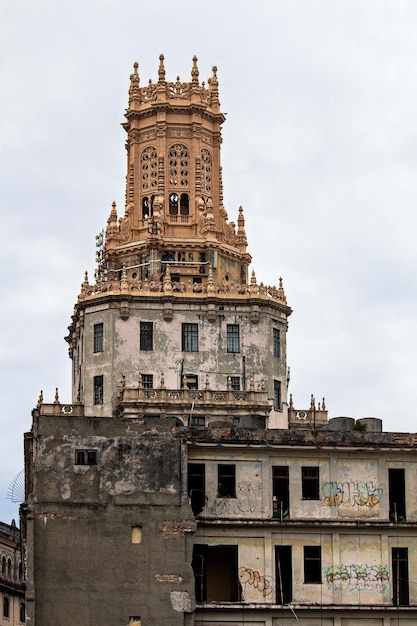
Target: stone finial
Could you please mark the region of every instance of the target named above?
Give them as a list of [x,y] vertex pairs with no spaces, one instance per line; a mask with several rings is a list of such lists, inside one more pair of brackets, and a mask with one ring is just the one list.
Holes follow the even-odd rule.
[[130,107],[135,100],[140,102],[140,90],[139,86],[140,82],[140,78],[138,73],[138,69],[139,65],[137,61],[133,64],[134,72],[130,76],[129,98],[128,102]]
[[173,293],[172,280],[171,282],[170,270],[169,265],[167,265],[165,274],[163,280],[163,289],[164,293],[172,294]]
[[230,391],[232,390],[231,380],[231,376],[227,376],[227,390]]
[[122,273],[121,277],[120,288],[121,293],[127,293],[128,291],[128,285],[126,267],[124,263],[123,265]]
[[251,276],[250,285],[249,290],[250,294],[256,294],[259,292],[259,288],[257,282],[255,272],[253,269]]
[[164,84],[165,82],[165,74],[164,59],[164,55],[160,53],[159,60],[160,62],[158,70],[158,83],[160,84]]
[[325,399],[323,396],[322,401],[322,410],[325,411],[326,409]]
[[249,389],[250,391],[254,391],[255,389],[254,378],[253,374],[250,379]]
[[313,394],[311,394],[310,409],[313,410],[315,409],[315,399]]
[[209,390],[209,377],[208,373],[206,373],[205,382],[205,389],[208,390]]
[[165,373],[161,372],[161,378],[160,387],[161,389],[165,389],[165,385],[164,374]]
[[213,278],[213,274],[211,264],[209,267],[207,282],[207,294],[211,294],[212,295],[216,293],[216,290]]
[[292,393],[290,393],[289,404],[289,408],[293,409],[291,408],[293,408],[293,398]]
[[37,404],[37,405],[38,410],[41,406],[43,402],[43,390],[41,390],[39,396]]
[[58,388],[56,387],[55,391],[55,395],[54,404],[58,404],[60,403],[59,398]]
[[243,213],[243,209],[241,205],[239,208],[239,213],[237,221],[238,228],[237,226],[236,244],[241,251],[245,251],[247,246],[247,240],[245,228],[245,221]]
[[187,387],[187,379],[186,375],[183,375],[182,378],[182,389],[186,389]]
[[198,68],[197,63],[198,60],[196,55],[194,55],[192,60],[193,64],[191,72],[192,82],[193,85],[198,85],[199,80],[199,72]]
[[280,277],[279,280],[279,286],[277,294],[279,300],[280,300],[285,303],[287,302],[287,301],[284,290],[283,285],[282,277]]
[[140,372],[138,375],[138,389],[142,389],[142,375]]
[[209,80],[210,90],[210,104],[214,109],[218,110],[220,106],[219,97],[219,85],[217,75],[217,66],[212,66],[212,76]]

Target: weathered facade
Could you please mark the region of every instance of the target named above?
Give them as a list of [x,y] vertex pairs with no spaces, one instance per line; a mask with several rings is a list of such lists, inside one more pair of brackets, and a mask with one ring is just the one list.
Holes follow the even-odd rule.
[[0,625],[17,626],[25,623],[25,606],[24,595],[23,572],[21,553],[21,548],[20,531],[13,519],[10,525],[0,521],[0,560],[1,564],[0,583]]
[[287,390],[286,337],[289,308],[280,278],[277,286],[266,286],[250,273],[243,209],[238,208],[236,223],[230,222],[224,207],[220,155],[222,114],[220,108],[216,67],[207,85],[200,83],[196,57],[193,61],[190,82],[167,82],[161,55],[157,82],[141,86],[137,63],[131,76],[125,126],[127,137],[127,177],[125,211],[119,219],[114,202],[104,231],[97,239],[98,265],[93,285],[85,274],[67,337],[73,368],[73,403],[45,403],[42,396],[33,412],[33,426],[25,436],[26,500],[22,508],[27,568],[27,620],[38,626],[81,624],[143,625],[275,626],[297,622],[304,625],[349,626],[359,623],[376,626],[417,623],[417,592],[410,582],[416,578],[417,518],[415,436],[381,432],[380,420],[328,419],[324,401],[297,412]]

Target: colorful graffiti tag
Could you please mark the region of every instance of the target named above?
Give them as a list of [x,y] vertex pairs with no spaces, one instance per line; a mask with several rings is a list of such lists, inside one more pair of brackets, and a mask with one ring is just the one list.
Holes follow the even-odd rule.
[[338,482],[334,481],[324,483],[322,487],[323,498],[323,506],[344,506],[348,507],[359,506],[372,508],[380,503],[384,489],[375,487],[373,481],[365,482]]
[[257,571],[249,568],[243,567],[239,567],[239,580],[242,586],[242,595],[244,599],[245,585],[251,585],[255,589],[265,598],[272,593],[272,588],[271,581]]
[[389,585],[389,573],[387,565],[368,565],[364,564],[358,565],[347,565],[333,566],[323,569],[329,588],[336,590],[361,591],[376,591],[383,592]]

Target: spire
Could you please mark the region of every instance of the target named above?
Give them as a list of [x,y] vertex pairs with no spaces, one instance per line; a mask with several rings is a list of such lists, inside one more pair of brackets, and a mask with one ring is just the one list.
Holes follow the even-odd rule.
[[239,208],[239,213],[237,223],[238,224],[236,242],[238,247],[241,252],[245,252],[247,245],[247,239],[245,229],[245,221],[243,213],[243,209],[241,205]]
[[128,103],[130,108],[134,101],[140,103],[140,88],[139,90],[140,78],[138,73],[138,69],[139,65],[136,61],[133,66],[134,67],[134,71],[130,76],[129,99]]
[[283,281],[281,277],[280,276],[279,280],[278,299],[284,302],[285,303],[287,302],[283,286]]
[[217,66],[213,66],[212,71],[213,72],[212,76],[209,80],[210,90],[210,103],[214,110],[219,110],[220,105],[219,96],[219,88],[217,74]]
[[194,85],[198,85],[199,81],[198,79],[199,77],[199,72],[197,64],[198,58],[194,55],[192,61],[193,59],[193,66],[191,71],[192,83]]
[[158,70],[158,83],[161,84],[165,84],[165,74],[164,59],[164,55],[160,54],[159,58],[160,62]]

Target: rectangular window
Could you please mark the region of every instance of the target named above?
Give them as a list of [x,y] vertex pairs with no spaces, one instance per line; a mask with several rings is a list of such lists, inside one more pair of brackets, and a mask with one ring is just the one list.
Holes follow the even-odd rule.
[[194,323],[182,323],[182,351],[189,352],[198,352],[198,324]]
[[273,486],[273,517],[282,520],[289,517],[289,466],[272,466]]
[[321,549],[321,546],[304,546],[304,583],[321,583],[322,581]]
[[404,469],[398,469],[388,469],[389,487],[389,520],[395,522],[406,521],[406,508],[405,485],[405,473]]
[[292,546],[281,545],[275,547],[276,591],[276,603],[279,604],[284,605],[292,602]]
[[205,471],[205,464],[197,463],[188,463],[188,494],[191,501],[191,505],[194,515],[198,515],[203,509],[206,503],[206,494]]
[[238,545],[223,545],[211,546],[200,544],[195,544],[193,550],[192,566],[194,571],[195,585],[195,593],[197,602],[238,602],[240,599],[240,586],[238,582]]
[[153,322],[140,322],[140,350],[151,351],[153,350]]
[[231,386],[232,390],[236,391],[240,391],[240,377],[238,376],[231,376]]
[[98,376],[94,376],[93,383],[93,405],[102,405],[104,401],[104,383],[103,374]]
[[192,427],[204,427],[205,425],[205,416],[203,415],[191,415],[189,419],[189,426]]
[[9,618],[10,616],[10,604],[9,597],[5,596],[3,596],[3,617],[5,618]]
[[308,500],[319,500],[319,467],[313,467],[302,467],[302,498]]
[[153,389],[153,375],[151,374],[142,374],[142,379],[141,377],[142,383],[142,387],[146,389]]
[[103,323],[97,323],[99,324],[94,324],[94,342],[93,349],[94,353],[103,352],[104,346],[104,334]]
[[194,374],[185,374],[184,376],[183,374],[182,384],[183,388],[187,389],[194,390],[198,389],[198,376]]
[[235,465],[229,464],[231,465],[219,464],[218,467],[218,497],[235,497],[236,493],[236,478]]
[[134,525],[136,526],[132,526],[131,539],[132,544],[140,544],[142,541],[142,526],[140,525]]
[[20,621],[21,623],[25,623],[26,616],[25,613],[25,604],[24,602],[20,602]]
[[274,381],[274,392],[273,396],[274,406],[274,410],[279,411],[281,411],[281,381],[275,380]]
[[80,465],[97,465],[97,450],[91,449],[84,449],[82,450],[75,450],[75,464]]
[[409,606],[409,579],[408,556],[408,548],[394,547],[396,548],[392,548],[392,578],[393,600],[394,606]]
[[238,324],[227,324],[227,353],[240,353],[240,328]]
[[273,328],[273,356],[278,358],[281,356],[280,337],[280,332],[278,328]]

